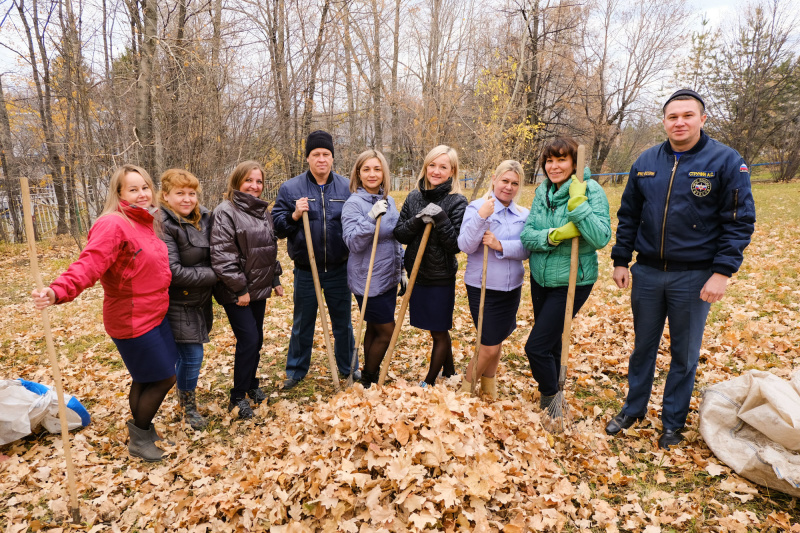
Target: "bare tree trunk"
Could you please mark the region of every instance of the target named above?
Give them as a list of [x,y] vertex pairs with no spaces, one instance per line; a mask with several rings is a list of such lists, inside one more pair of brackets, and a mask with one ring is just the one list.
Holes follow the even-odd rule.
[[371,55],[371,60],[372,76],[371,83],[373,106],[374,140],[374,145],[376,149],[383,150],[382,106],[382,88],[380,40],[380,15],[377,0],[372,0],[373,20],[373,52]]
[[314,51],[312,57],[311,67],[309,73],[309,81],[304,104],[303,115],[301,121],[301,125],[300,138],[306,138],[310,130],[314,109],[314,96],[316,89],[316,77],[319,66],[324,43],[325,29],[329,11],[331,0],[325,0],[323,7]]
[[348,117],[348,131],[351,147],[362,144],[358,141],[359,137],[356,130],[356,116],[355,99],[353,87],[353,79],[352,66],[355,60],[353,50],[350,34],[350,17],[349,6],[347,2],[342,2],[343,40],[345,55],[345,88],[347,97]]
[[160,170],[156,168],[155,139],[153,109],[154,73],[157,39],[157,13],[155,0],[141,0],[142,12],[142,45],[140,51],[136,89],[135,126],[135,132],[142,151],[141,164],[149,172],[154,175]]
[[395,0],[393,50],[391,76],[391,86],[392,96],[390,101],[391,115],[391,152],[390,167],[396,169],[399,156],[399,114],[398,75],[399,53],[400,14],[401,0]]
[[288,68],[286,57],[286,9],[284,0],[270,0],[266,8],[266,28],[268,35],[271,66],[270,70],[273,80],[276,112],[278,119],[278,136],[280,150],[286,172],[291,174],[293,170],[296,150],[292,137],[291,108],[291,100],[289,91]]
[[10,124],[5,102],[4,91],[2,84],[2,76],[0,76],[0,161],[4,175],[4,181],[6,193],[8,200],[8,206],[11,217],[14,237],[14,242],[21,242],[23,238],[22,233],[22,225],[18,215],[19,206],[17,199],[19,189],[18,182],[19,174],[18,165],[13,150],[13,143],[11,133]]
[[52,118],[51,103],[51,82],[49,68],[49,61],[44,45],[44,40],[40,34],[39,29],[38,6],[36,0],[33,1],[32,17],[33,31],[37,43],[42,64],[42,72],[41,77],[38,69],[36,52],[34,46],[34,38],[24,10],[24,0],[20,0],[17,5],[27,38],[34,82],[36,89],[38,110],[45,139],[45,146],[57,203],[58,220],[56,233],[60,235],[68,233],[66,204],[63,179],[61,168],[61,158],[56,148],[55,136]]

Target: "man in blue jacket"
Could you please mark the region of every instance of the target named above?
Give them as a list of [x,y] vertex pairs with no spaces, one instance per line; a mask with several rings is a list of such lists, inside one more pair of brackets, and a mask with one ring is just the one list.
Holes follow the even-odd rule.
[[[305,148],[309,170],[281,184],[272,213],[276,233],[279,238],[286,238],[289,257],[294,261],[294,303],[293,322],[286,364],[286,377],[282,389],[288,390],[296,386],[309,370],[316,317],[318,308],[302,219],[303,212],[308,212],[311,237],[321,286],[332,323],[335,356],[339,375],[350,374],[351,359],[354,342],[351,320],[351,294],[347,281],[347,262],[349,251],[343,239],[341,219],[342,206],[350,195],[349,180],[332,171],[334,152],[333,140],[329,133],[320,130],[309,133]],[[353,376],[360,378],[356,369]]]
[[[707,117],[702,97],[692,90],[682,89],[670,96],[663,108],[663,123],[669,141],[646,150],[632,166],[619,210],[616,242],[611,254],[614,264],[613,278],[619,288],[632,287],[631,302],[634,321],[635,345],[629,361],[628,379],[629,389],[623,409],[606,425],[606,433],[613,435],[645,417],[654,379],[657,354],[665,323],[669,318],[671,360],[663,395],[662,418],[663,429],[658,442],[660,448],[667,449],[683,440],[682,432],[688,415],[705,323],[711,304],[722,299],[729,279],[739,268],[754,229],[755,213],[748,167],[736,151],[707,136],[702,128]],[[636,263],[628,270],[633,251],[637,252]]]

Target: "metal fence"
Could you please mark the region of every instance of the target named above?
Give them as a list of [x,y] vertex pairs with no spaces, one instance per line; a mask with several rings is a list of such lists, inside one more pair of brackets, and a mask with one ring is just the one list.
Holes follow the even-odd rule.
[[[31,189],[32,215],[36,239],[41,239],[55,236],[59,222],[58,205],[54,188],[50,186],[38,186]],[[24,224],[21,197],[17,196],[12,204],[4,190],[0,194],[0,224],[2,228],[2,234],[6,235],[10,242],[16,242],[14,231],[11,209],[15,209],[17,218],[24,233]],[[78,232],[85,234],[88,230],[87,220],[94,220],[99,215],[91,204],[86,202],[83,194],[76,191],[75,199],[78,215]],[[23,233],[19,242],[24,242],[25,238]]]

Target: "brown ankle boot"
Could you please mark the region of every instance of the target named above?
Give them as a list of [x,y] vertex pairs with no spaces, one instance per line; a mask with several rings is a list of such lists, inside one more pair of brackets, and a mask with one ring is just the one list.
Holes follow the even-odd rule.
[[496,400],[498,396],[496,385],[496,377],[489,377],[481,376],[481,390],[482,394],[486,396],[492,400]]

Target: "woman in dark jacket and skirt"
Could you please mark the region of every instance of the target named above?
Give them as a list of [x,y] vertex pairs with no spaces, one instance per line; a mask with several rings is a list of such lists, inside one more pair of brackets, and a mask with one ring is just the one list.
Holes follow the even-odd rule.
[[374,150],[367,150],[358,156],[350,176],[350,190],[352,194],[345,203],[342,210],[342,221],[343,237],[350,252],[348,259],[348,285],[362,309],[372,248],[378,217],[381,221],[365,314],[366,330],[363,344],[365,361],[361,382],[366,389],[378,381],[380,366],[389,344],[395,325],[394,315],[398,285],[401,281],[402,261],[402,248],[392,234],[399,216],[394,200],[389,194],[391,180],[388,164],[382,153]]
[[172,280],[169,289],[169,307],[167,315],[178,349],[179,358],[176,364],[177,386],[179,401],[183,408],[186,421],[196,430],[205,429],[207,422],[197,409],[195,392],[203,359],[203,344],[208,342],[213,319],[211,295],[217,277],[211,267],[209,242],[211,223],[210,211],[199,204],[200,182],[191,172],[179,169],[169,169],[162,174],[159,197],[162,208],[162,238],[167,245]]
[[267,202],[259,198],[263,190],[264,171],[256,161],[245,161],[237,166],[230,175],[224,201],[214,210],[211,235],[211,265],[221,282],[214,288],[214,296],[225,310],[237,341],[234,362],[234,381],[228,410],[239,409],[238,417],[242,419],[252,418],[254,414],[247,397],[248,396],[258,405],[267,398],[256,377],[263,340],[263,323],[267,299],[274,288],[277,296],[283,296],[284,292],[279,279],[282,270],[277,258],[277,242]]
[[463,216],[468,202],[460,192],[458,177],[458,158],[456,150],[446,145],[440,145],[431,150],[426,156],[418,180],[417,188],[410,193],[403,205],[394,233],[396,239],[407,246],[404,259],[404,265],[410,274],[420,246],[426,223],[432,223],[433,227],[421,262],[409,304],[411,325],[431,332],[433,343],[430,369],[421,386],[433,385],[441,369],[445,378],[455,374],[452,347],[449,331],[452,327],[455,301],[455,285],[458,262],[455,256],[459,251],[458,238]]

